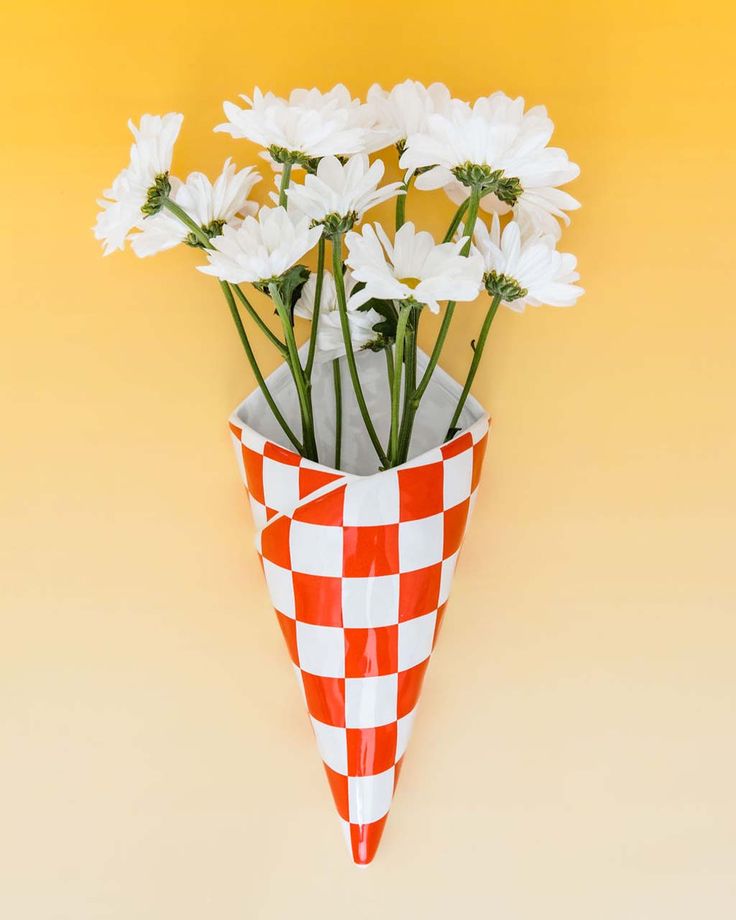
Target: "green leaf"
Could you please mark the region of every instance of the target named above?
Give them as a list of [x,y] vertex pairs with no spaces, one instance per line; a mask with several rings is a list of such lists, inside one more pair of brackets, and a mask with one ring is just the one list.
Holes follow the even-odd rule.
[[288,308],[293,326],[293,313],[294,307],[301,294],[302,289],[309,277],[309,270],[305,265],[297,264],[288,270],[279,280],[279,292],[284,303]]
[[398,314],[392,301],[383,300],[372,298],[357,309],[362,312],[367,312],[374,309],[383,319],[379,322],[373,325],[373,329],[381,336],[384,341],[384,345],[395,342]]

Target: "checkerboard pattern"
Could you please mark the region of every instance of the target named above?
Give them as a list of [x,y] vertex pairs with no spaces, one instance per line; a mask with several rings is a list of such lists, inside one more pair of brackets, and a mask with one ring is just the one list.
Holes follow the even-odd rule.
[[476,497],[487,440],[488,422],[484,417],[450,441],[395,469],[368,476],[353,476],[316,464],[266,439],[236,418],[230,426],[257,533],[256,543],[271,598],[306,704],[334,799],[356,864],[370,863],[379,843],[407,747],[428,662],[438,636],[466,526]]

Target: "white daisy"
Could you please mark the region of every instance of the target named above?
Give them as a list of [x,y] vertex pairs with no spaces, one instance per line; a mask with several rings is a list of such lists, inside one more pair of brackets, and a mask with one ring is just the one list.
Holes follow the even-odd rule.
[[394,182],[378,188],[385,170],[383,162],[379,159],[370,164],[367,155],[360,154],[350,157],[344,165],[335,157],[329,156],[320,160],[316,174],[306,174],[303,185],[291,185],[287,193],[289,206],[319,223],[329,223],[332,229],[349,229],[356,221],[361,219],[367,210],[402,193],[402,183]]
[[[228,158],[222,172],[213,184],[203,173],[194,172],[189,175],[185,183],[173,180],[170,196],[202,229],[208,237],[213,238],[220,235],[225,224],[236,226],[240,223],[238,214],[254,214],[257,210],[257,203],[247,200],[252,188],[261,178],[252,166],[238,171],[235,166]],[[164,210],[144,220],[141,232],[132,235],[131,244],[134,251],[140,257],[148,256],[174,247],[188,238],[191,232],[180,220],[168,211]]]
[[103,193],[105,197],[97,202],[101,207],[94,230],[95,237],[103,242],[105,256],[117,250],[122,250],[131,230],[140,226],[147,212],[152,214],[160,204],[160,195],[165,194],[169,187],[168,175],[173,154],[173,148],[181,127],[184,116],[175,112],[161,116],[143,115],[138,128],[131,120],[128,125],[135,139],[130,152],[130,163],[114,180],[111,188]]
[[525,306],[572,306],[585,291],[573,282],[580,280],[576,268],[576,259],[572,254],[557,252],[554,237],[538,235],[525,238],[517,222],[511,220],[501,232],[499,216],[494,213],[490,231],[482,221],[476,222],[474,234],[474,247],[484,261],[486,289],[493,295],[500,294],[504,305],[518,312],[523,312]]
[[205,250],[210,264],[198,267],[200,271],[231,283],[251,282],[264,283],[280,277],[312,248],[317,244],[322,232],[322,227],[310,227],[308,218],[294,220],[283,207],[261,207],[257,217],[247,216],[239,227],[224,225],[222,234],[212,240],[213,250]]
[[373,107],[376,118],[375,129],[384,133],[387,144],[398,144],[402,146],[408,136],[423,130],[428,115],[435,113],[448,114],[450,109],[451,96],[447,87],[441,83],[434,83],[427,87],[420,82],[407,79],[386,92],[379,84],[372,85],[367,94],[367,104]]
[[331,155],[350,155],[366,151],[371,116],[358,99],[353,99],[345,86],[339,83],[325,94],[316,89],[294,89],[286,100],[268,91],[265,95],[256,87],[252,97],[240,96],[250,106],[244,110],[230,102],[225,102],[223,108],[228,121],[217,126],[214,130],[228,133],[237,138],[246,138],[265,148],[270,159],[280,161],[287,157],[303,166],[320,157]]
[[460,254],[466,240],[436,245],[431,234],[425,231],[416,232],[413,223],[407,222],[397,232],[392,245],[380,224],[363,226],[362,234],[351,232],[346,235],[348,254],[346,261],[352,270],[354,278],[365,283],[365,288],[351,297],[351,306],[357,306],[372,298],[391,300],[406,300],[410,298],[427,305],[432,312],[439,312],[439,300],[472,301],[477,297],[482,287],[483,269],[482,259],[476,254],[467,257]]
[[[443,188],[456,203],[461,203],[469,195],[468,176],[473,170],[487,177],[488,184],[480,205],[487,210],[507,210],[512,206],[519,221],[530,229],[560,235],[556,217],[568,220],[564,212],[579,206],[575,199],[556,187],[574,179],[579,173],[579,166],[570,162],[564,149],[547,147],[554,127],[544,107],[537,106],[524,113],[524,98],[511,99],[501,92],[477,100],[473,107],[453,103],[449,114],[434,114],[427,117],[425,129],[408,137],[405,151],[401,158],[401,167],[407,169],[427,169],[415,180],[418,189]],[[500,188],[493,189],[493,174],[500,170]]]
[[[316,361],[325,362],[343,356],[346,352],[338,304],[334,276],[325,270],[320,299],[320,310],[318,318]],[[351,340],[354,350],[360,350],[378,339],[378,335],[372,328],[383,319],[375,310],[360,311],[354,304],[348,302],[347,314]],[[313,315],[316,293],[317,273],[311,273],[294,308],[294,315],[311,321]],[[357,282],[350,271],[346,271],[344,278],[346,297],[350,297]]]

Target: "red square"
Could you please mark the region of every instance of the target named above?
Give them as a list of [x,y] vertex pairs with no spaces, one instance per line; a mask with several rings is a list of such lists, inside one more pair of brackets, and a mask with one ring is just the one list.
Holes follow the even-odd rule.
[[400,501],[400,521],[408,521],[423,518],[439,513],[443,510],[443,466],[441,462],[398,470]]
[[273,518],[264,528],[261,534],[261,549],[263,557],[277,565],[287,569],[291,567],[289,538],[291,519],[285,516]]
[[356,678],[392,674],[398,672],[398,625],[371,628],[345,628],[345,677]]
[[416,706],[421,690],[429,658],[411,668],[398,673],[397,717],[401,718],[409,714]]
[[397,737],[397,723],[393,722],[383,726],[372,728],[355,729],[347,728],[348,776],[367,776],[381,773],[391,768],[395,764]]
[[399,523],[387,525],[355,527],[345,527],[343,531],[344,540],[343,549],[343,575],[347,577],[362,577],[387,575],[397,573],[399,569],[398,548]]
[[302,458],[297,454],[292,451],[270,441],[266,441],[264,448],[264,456],[286,465],[295,466],[299,466]]
[[386,814],[377,821],[367,824],[350,823],[350,839],[352,855],[356,864],[361,865],[369,864],[373,859],[379,845],[387,818]]
[[465,531],[469,507],[469,499],[466,500],[448,510],[444,514],[444,533],[443,558],[445,559],[452,555],[460,548]]
[[341,578],[312,575],[294,572],[292,578],[294,589],[296,620],[314,625],[327,626],[342,626],[342,603]]
[[400,573],[399,614],[399,621],[404,621],[433,612],[438,608],[441,574],[441,563],[406,573]]
[[479,442],[474,445],[473,450],[473,465],[471,485],[471,491],[474,491],[478,485],[480,478],[487,445],[488,438],[487,433]]
[[231,421],[228,424],[231,432],[238,441],[241,441],[242,429],[235,425]]
[[296,638],[296,625],[293,619],[284,615],[280,611],[276,610],[277,618],[289,652],[291,659],[294,664],[299,665],[299,660],[297,643]]
[[471,433],[467,432],[458,436],[453,440],[441,447],[441,452],[444,458],[447,459],[458,455],[472,448],[473,444]]
[[323,764],[333,796],[338,813],[343,820],[349,821],[349,812],[348,781],[347,776],[337,773],[325,764]]
[[339,474],[330,473],[322,470],[310,468],[302,465],[299,471],[299,494],[301,499],[329,483],[342,478]]
[[324,677],[302,672],[302,677],[308,711],[314,718],[326,724],[338,727],[345,727],[345,678],[336,678]]
[[[343,521],[343,513],[345,486],[343,485],[320,497],[306,503],[295,510],[294,519],[306,523],[330,526],[341,526]],[[302,470],[300,470],[300,491],[301,483]]]
[[447,601],[438,608],[432,646],[433,650],[437,642],[447,606]]
[[263,455],[243,445],[242,448],[242,455],[244,466],[248,492],[260,503],[265,504],[265,500],[263,486]]

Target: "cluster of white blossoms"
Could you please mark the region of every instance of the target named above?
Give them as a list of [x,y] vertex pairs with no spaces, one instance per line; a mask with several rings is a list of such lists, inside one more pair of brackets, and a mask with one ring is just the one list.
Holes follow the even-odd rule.
[[[411,316],[425,306],[436,314],[445,301],[447,324],[457,302],[473,302],[485,288],[495,308],[501,303],[519,312],[527,305],[570,306],[581,294],[573,255],[557,251],[562,226],[579,203],[561,188],[580,173],[562,149],[550,146],[554,126],[543,105],[526,109],[524,100],[497,92],[471,103],[453,98],[447,86],[407,80],[389,90],[373,84],[363,102],[339,84],[328,91],[295,89],[285,98],[257,89],[240,104],[224,102],[225,122],[214,129],[258,145],[275,172],[276,189],[262,205],[250,198],[260,176],[253,166],[239,169],[229,159],[214,182],[198,171],[182,180],[171,174],[173,151],[182,123],[182,115],[143,116],[139,126],[129,124],[134,137],[129,163],[105,193],[94,231],[107,254],[130,245],[141,258],[183,244],[199,249],[206,260],[199,270],[219,279],[228,298],[234,294],[292,364],[296,361],[293,328],[284,329],[284,342],[271,333],[238,286],[249,282],[276,300],[279,317],[311,319],[310,353],[325,361],[347,354],[352,370],[353,350],[392,348],[401,311],[415,311],[402,320],[414,348]],[[405,219],[408,195],[413,191],[443,190],[458,209],[442,242]],[[379,222],[361,225],[369,211],[392,200],[395,206],[395,230],[391,233]],[[393,147],[403,174],[400,181],[384,182],[385,162],[375,153]],[[317,248],[317,272],[311,272],[301,261]],[[325,270],[325,245],[331,243],[332,272]],[[305,405],[310,391],[305,377],[302,401]],[[293,368],[296,383],[305,369]]]

